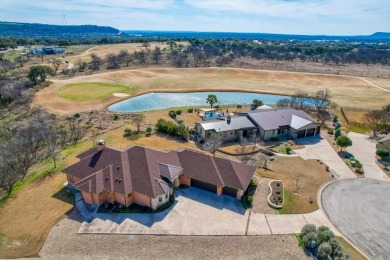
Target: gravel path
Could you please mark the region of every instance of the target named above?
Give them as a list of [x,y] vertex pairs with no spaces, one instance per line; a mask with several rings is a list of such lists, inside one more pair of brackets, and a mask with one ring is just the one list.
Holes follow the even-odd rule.
[[297,245],[297,239],[292,235],[243,236],[158,236],[146,235],[142,236],[120,235],[97,235],[77,234],[80,224],[80,214],[75,210],[69,217],[59,222],[51,231],[40,253],[41,259],[171,259],[175,258],[182,259],[289,259],[308,259],[301,249]]
[[268,184],[272,179],[261,177],[255,176],[258,182],[258,186],[257,187],[256,192],[253,198],[253,207],[251,211],[258,213],[269,214],[277,214],[277,210],[272,208],[268,205],[267,198],[269,194],[269,189]]

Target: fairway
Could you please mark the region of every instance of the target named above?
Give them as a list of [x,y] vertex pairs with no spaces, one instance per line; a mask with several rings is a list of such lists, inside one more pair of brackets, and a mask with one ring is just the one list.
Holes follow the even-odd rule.
[[[103,88],[104,93],[99,93],[99,88],[84,92],[71,88],[70,93],[67,89],[71,83],[76,85],[99,82],[123,85],[134,86],[136,89],[125,91],[132,96],[152,92],[179,92],[202,91],[242,91],[286,95],[292,95],[300,90],[312,92],[327,88],[332,92],[332,101],[340,106],[370,108],[379,108],[390,101],[390,93],[369,83],[369,78],[362,79],[358,77],[307,73],[226,68],[157,68],[153,69],[140,69],[116,71],[78,77],[66,80],[53,80],[52,87],[41,90],[36,94],[35,103],[46,106],[53,113],[66,114],[103,108],[125,98],[115,97],[108,94],[121,91]],[[390,80],[381,80],[382,86],[383,84]],[[85,100],[82,102],[74,102],[77,100]]]
[[60,89],[57,93],[58,96],[69,100],[79,101],[104,98],[118,92],[127,92],[134,88],[126,86],[127,85],[117,84],[93,82],[89,83],[77,83],[69,84]]

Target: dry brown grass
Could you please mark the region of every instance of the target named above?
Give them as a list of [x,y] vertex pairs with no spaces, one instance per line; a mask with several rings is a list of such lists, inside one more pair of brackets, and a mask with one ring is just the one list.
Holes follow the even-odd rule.
[[[79,54],[75,55],[68,56],[64,59],[72,63],[79,59],[86,61],[90,61],[90,54],[93,53],[97,54],[99,57],[104,58],[108,53],[112,53],[117,54],[122,50],[126,50],[130,53],[134,53],[136,51],[146,50],[145,47],[142,47],[141,43],[125,43],[121,44],[100,45],[92,47],[85,51]],[[157,46],[162,49],[170,47],[167,43],[151,42],[147,50],[152,50]],[[177,42],[177,44],[181,44],[185,46],[188,45],[188,42]]]
[[345,113],[350,123],[351,124],[347,124],[347,123],[340,110],[341,109],[337,109],[333,112],[339,117],[339,120],[342,125],[342,129],[346,131],[350,131],[360,133],[366,134],[371,132],[370,128],[366,125],[364,119],[364,115],[368,112],[361,111],[357,111],[344,109],[344,113]]
[[[317,198],[317,192],[321,185],[331,179],[329,175],[325,170],[325,165],[315,160],[304,160],[300,157],[276,157],[275,161],[271,162],[269,166],[270,170],[258,169],[257,174],[261,176],[273,179],[278,179],[283,181],[285,192],[285,200],[282,209],[278,212],[286,214],[296,214],[313,212],[318,209]],[[299,181],[300,190],[296,195],[296,181],[299,174],[303,174]],[[308,202],[310,198],[314,199],[312,203]]]
[[62,184],[67,181],[65,175],[61,174],[56,175],[39,180],[32,183],[23,189],[16,197],[9,200],[0,210],[0,258],[11,258],[20,257],[37,256],[51,228],[69,212],[73,207],[73,198],[67,194],[66,190]]
[[343,250],[351,259],[356,260],[365,260],[366,258],[352,246],[344,239],[341,237],[337,237],[337,239],[340,243],[343,249]]
[[332,91],[333,96],[332,100],[342,106],[351,106],[367,108],[380,107],[390,99],[390,92],[385,92],[356,77],[328,75],[272,71],[266,71],[224,68],[189,68],[185,69],[169,68],[158,68],[154,69],[146,69],[126,70],[83,76],[66,80],[57,80],[49,87],[38,92],[34,103],[44,105],[54,113],[70,113],[103,108],[110,104],[125,99],[112,96],[100,99],[78,102],[61,98],[56,95],[57,91],[68,84],[82,82],[95,82],[118,83],[137,87],[137,91],[133,95],[151,92],[177,92],[222,90],[223,91],[242,91],[291,95],[300,90],[313,91],[328,88]]

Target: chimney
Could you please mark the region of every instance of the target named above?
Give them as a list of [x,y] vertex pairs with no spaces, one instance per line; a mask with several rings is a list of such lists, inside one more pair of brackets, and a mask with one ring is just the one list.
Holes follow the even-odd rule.
[[105,147],[105,141],[103,140],[98,140],[96,141],[97,151],[100,151],[104,149]]
[[227,118],[227,124],[230,124],[231,120],[231,116],[229,115]]

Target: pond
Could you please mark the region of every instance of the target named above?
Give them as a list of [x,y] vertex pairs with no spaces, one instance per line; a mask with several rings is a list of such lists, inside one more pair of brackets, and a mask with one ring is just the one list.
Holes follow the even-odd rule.
[[290,98],[288,96],[241,92],[190,92],[188,93],[151,93],[142,95],[116,103],[108,107],[109,111],[121,112],[138,112],[156,110],[160,110],[174,107],[197,106],[202,106],[209,107],[210,105],[206,103],[206,99],[209,94],[213,94],[217,96],[218,100],[218,105],[233,105],[238,104],[242,105],[247,104],[251,104],[254,99],[262,100],[266,104],[275,104],[280,98]]

